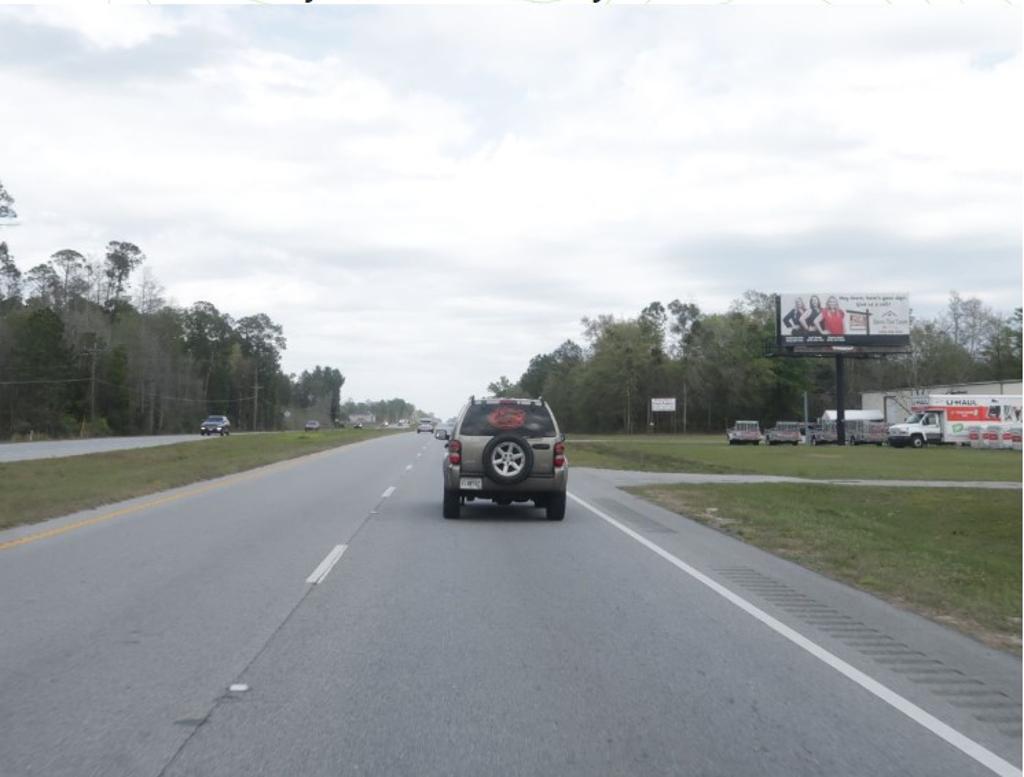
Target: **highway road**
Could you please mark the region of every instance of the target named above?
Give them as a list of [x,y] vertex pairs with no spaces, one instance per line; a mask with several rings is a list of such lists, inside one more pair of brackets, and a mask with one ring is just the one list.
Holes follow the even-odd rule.
[[97,438],[11,443],[0,443],[0,463],[18,461],[73,456],[135,448],[153,447],[210,438],[193,435],[165,435]]
[[458,521],[444,521],[440,508],[440,441],[411,434],[385,437],[107,508],[0,533],[0,772],[7,777],[283,775],[722,775],[919,775],[929,777],[1020,773],[1021,661],[618,491],[599,471],[573,470],[565,522],[547,522],[539,510],[487,505],[466,507]]

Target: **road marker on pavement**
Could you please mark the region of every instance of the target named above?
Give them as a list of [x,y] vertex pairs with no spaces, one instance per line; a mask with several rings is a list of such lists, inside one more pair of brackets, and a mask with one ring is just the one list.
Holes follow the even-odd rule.
[[382,494],[381,498],[388,498],[393,494],[395,490],[395,486],[389,486]]
[[246,692],[249,690],[249,686],[246,684],[239,684],[231,684],[228,689],[231,692]]
[[973,740],[969,738],[865,673],[856,668],[719,583],[622,523],[573,494],[569,493],[570,498],[588,510],[761,622],[781,636],[793,643],[961,751],[968,756],[1001,777],[1021,777],[1021,770]]
[[347,545],[336,545],[328,554],[308,578],[306,582],[310,584],[317,585],[322,582],[347,549]]

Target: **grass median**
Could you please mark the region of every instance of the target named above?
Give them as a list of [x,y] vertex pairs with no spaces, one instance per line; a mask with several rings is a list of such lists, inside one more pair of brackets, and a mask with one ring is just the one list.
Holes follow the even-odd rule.
[[893,488],[790,484],[647,486],[627,489],[660,505],[829,576],[855,586],[965,632],[996,648],[1021,652],[1021,546],[1022,509],[1020,492],[965,489]]
[[0,464],[0,529],[35,522],[261,466],[388,434],[384,431],[345,429],[320,431],[315,433],[287,432],[230,436],[168,445],[52,459],[42,459]]
[[752,474],[781,475],[807,478],[1022,481],[1022,453],[1010,450],[981,450],[948,446],[931,446],[921,449],[862,446],[729,446],[722,435],[665,435],[596,437],[572,434],[568,441],[570,462],[575,466],[647,471],[710,474]]

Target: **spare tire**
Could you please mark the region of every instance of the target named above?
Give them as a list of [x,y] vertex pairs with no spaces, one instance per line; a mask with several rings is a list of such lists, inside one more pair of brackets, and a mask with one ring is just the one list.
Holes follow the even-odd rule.
[[485,447],[483,453],[483,462],[485,473],[496,483],[507,485],[515,484],[527,478],[532,470],[534,459],[531,446],[524,438],[511,434],[502,434],[494,437]]

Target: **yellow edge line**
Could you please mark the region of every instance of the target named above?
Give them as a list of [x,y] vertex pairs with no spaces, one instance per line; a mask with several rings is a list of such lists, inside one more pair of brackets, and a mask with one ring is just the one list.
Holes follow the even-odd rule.
[[0,551],[67,533],[78,529],[108,521],[115,518],[173,502],[245,480],[259,477],[273,471],[294,467],[306,459],[339,451],[354,443],[347,443],[337,447],[266,465],[231,475],[210,483],[173,494],[155,499],[55,528],[26,535],[0,543]]

